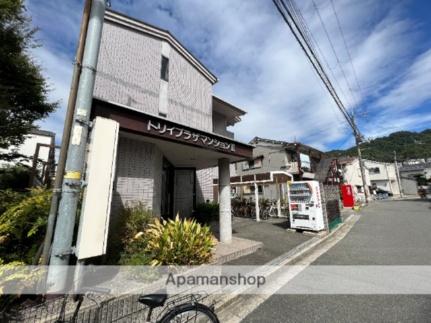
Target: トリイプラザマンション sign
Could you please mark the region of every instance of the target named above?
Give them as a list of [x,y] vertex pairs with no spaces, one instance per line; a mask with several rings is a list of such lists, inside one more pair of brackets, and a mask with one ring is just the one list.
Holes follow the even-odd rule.
[[173,122],[169,120],[124,107],[115,105],[104,101],[95,100],[92,111],[93,116],[99,116],[111,119],[119,122],[121,130],[152,137],[179,143],[217,151],[227,154],[245,158],[252,158],[252,146],[242,143],[220,135],[203,131]]
[[155,131],[162,135],[165,134],[171,137],[179,138],[196,143],[200,142],[201,143],[208,146],[234,152],[235,150],[235,144],[221,141],[211,136],[204,134],[190,131],[181,127],[172,126],[168,126],[166,123],[149,119],[147,126],[147,130],[150,132]]

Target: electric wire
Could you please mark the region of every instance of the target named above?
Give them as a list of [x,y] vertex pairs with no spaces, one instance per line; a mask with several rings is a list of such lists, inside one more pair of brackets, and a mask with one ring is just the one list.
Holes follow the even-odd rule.
[[288,26],[297,41],[311,63],[317,74],[324,84],[340,111],[344,116],[346,121],[352,129],[356,138],[360,138],[361,136],[359,130],[356,125],[354,121],[354,117],[350,114],[344,106],[337,93],[331,81],[327,75],[319,60],[317,58],[315,53],[305,37],[303,32],[297,22],[294,18],[289,10],[283,0],[272,0],[283,19]]
[[[340,20],[335,6],[333,0],[330,0],[332,10],[336,19],[337,24],[339,32],[340,32],[344,45],[351,67],[352,72],[356,85],[360,95],[359,94],[360,97],[364,95],[364,92],[360,84],[355,67],[353,63],[353,61],[351,53],[349,47],[348,47],[345,35],[341,26]],[[367,112],[363,111],[362,113],[364,114]]]
[[[300,26],[304,31],[304,35],[311,47],[316,53],[317,49],[316,57],[321,58],[325,66],[329,70],[330,76],[335,83],[336,86],[340,91],[343,97],[343,98],[347,99],[348,97],[344,91],[343,87],[341,87],[335,75],[334,71],[329,64],[318,43],[311,32],[306,23],[304,18],[301,13],[300,9],[297,6],[294,0],[287,0],[287,6],[291,8],[294,17],[297,18]],[[337,119],[338,119],[338,114],[335,114]],[[353,106],[353,102],[349,103]],[[333,111],[336,112],[338,111]]]
[[[313,7],[317,15],[323,30],[327,38],[332,51],[334,55],[338,66],[346,83],[348,90],[352,100],[352,103],[356,101],[354,93],[351,85],[348,79],[345,71],[335,49],[335,47],[333,41],[332,41],[328,31],[321,15],[318,7],[314,0],[312,0]],[[354,111],[355,105],[353,105],[352,108],[352,112]]]

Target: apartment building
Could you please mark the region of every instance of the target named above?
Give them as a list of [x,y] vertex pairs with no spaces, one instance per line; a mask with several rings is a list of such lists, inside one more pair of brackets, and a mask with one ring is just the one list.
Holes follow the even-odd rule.
[[[182,216],[190,216],[199,198],[203,199],[207,191],[213,191],[212,181],[199,174],[201,170],[218,166],[218,176],[222,178],[219,188],[222,192],[229,188],[230,164],[252,157],[252,146],[236,141],[229,127],[234,126],[246,112],[213,95],[213,86],[218,79],[168,31],[156,27],[113,11],[106,11],[95,84],[92,112],[94,117],[98,116],[115,120],[119,123],[120,129],[112,206],[113,210],[138,202],[144,203],[157,215],[169,218],[178,213]],[[230,199],[229,192],[223,195],[225,205]],[[230,209],[224,208],[223,212],[229,212],[230,220]]]

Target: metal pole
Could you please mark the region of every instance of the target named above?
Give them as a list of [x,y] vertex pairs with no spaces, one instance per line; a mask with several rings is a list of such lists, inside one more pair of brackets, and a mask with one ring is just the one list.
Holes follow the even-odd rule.
[[35,186],[35,179],[37,175],[37,165],[39,157],[39,153],[41,144],[39,143],[37,143],[34,155],[33,154],[32,166],[29,179],[29,187],[31,187]]
[[365,201],[367,205],[369,201],[368,190],[366,182],[364,165],[363,163],[361,150],[360,147],[360,138],[358,134],[355,134],[356,144],[358,153],[358,157],[360,168],[363,186],[364,189]]
[[256,177],[255,179],[254,185],[255,191],[255,203],[256,221],[259,222],[260,220],[260,212],[259,199],[258,186],[256,182]]
[[399,189],[400,195],[400,197],[403,197],[403,190],[401,184],[399,170],[398,166],[397,159],[396,151],[394,151],[394,161],[396,173],[396,176]]
[[73,253],[72,248],[72,242],[78,201],[80,196],[82,182],[81,175],[83,171],[91,108],[93,96],[94,83],[101,38],[105,8],[105,0],[93,0],[90,15],[84,53],[82,70],[78,88],[77,98],[70,143],[69,144],[64,177],[62,188],[62,197],[60,201],[57,223],[56,224],[50,259],[50,264],[47,282],[50,292],[64,292],[68,273],[64,266],[69,265],[69,256]]
[[49,262],[50,251],[54,227],[58,208],[58,204],[61,196],[61,191],[69,141],[76,101],[77,90],[81,72],[82,61],[85,44],[92,0],[86,0],[84,7],[78,44],[72,78],[66,114],[58,163],[53,188],[53,192],[49,214],[47,224],[46,234],[45,236],[41,264],[46,266]]

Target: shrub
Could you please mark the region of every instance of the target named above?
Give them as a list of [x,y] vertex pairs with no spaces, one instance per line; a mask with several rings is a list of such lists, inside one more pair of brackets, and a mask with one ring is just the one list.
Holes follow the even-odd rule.
[[143,232],[153,220],[154,218],[151,210],[146,207],[143,203],[138,203],[130,207],[125,208],[121,213],[121,219],[123,222],[122,239],[124,243],[128,242],[136,236],[139,232]]
[[36,252],[43,239],[51,201],[51,191],[41,188],[30,189],[29,194],[22,199],[10,204],[0,217],[0,256],[7,262],[19,260],[30,264]]
[[0,214],[1,214],[6,211],[9,207],[19,202],[27,196],[27,194],[23,193],[16,192],[10,189],[5,189],[7,190],[0,190]]
[[199,224],[208,224],[213,221],[218,219],[219,215],[219,204],[214,202],[209,202],[211,203],[204,203],[197,205],[193,216]]
[[[4,263],[3,259],[0,258],[0,276],[1,280],[0,285],[0,313],[4,313],[15,303],[17,303],[22,295],[28,294],[28,291],[34,289],[36,284],[41,278],[44,272],[44,268],[35,268],[29,269],[23,261],[13,261],[8,263]],[[8,294],[4,292],[10,289],[14,289],[16,294]]]
[[30,169],[27,167],[19,165],[15,166],[7,166],[0,169],[0,190],[7,189],[11,189],[21,191],[28,187],[30,176]]
[[212,257],[212,252],[215,245],[215,240],[210,231],[209,226],[202,226],[194,220],[182,219],[177,215],[175,220],[161,221],[156,219],[154,223],[149,225],[143,236],[146,241],[146,247],[145,252],[151,255],[152,260],[150,265],[198,265],[208,263]]
[[142,256],[145,245],[144,239],[135,239],[136,235],[143,232],[147,229],[149,224],[153,221],[154,217],[151,210],[146,207],[143,203],[137,203],[132,206],[124,208],[119,215],[119,222],[117,226],[113,228],[109,254],[108,257],[110,263],[118,263],[125,265],[145,265],[149,263],[147,260],[147,256]]

